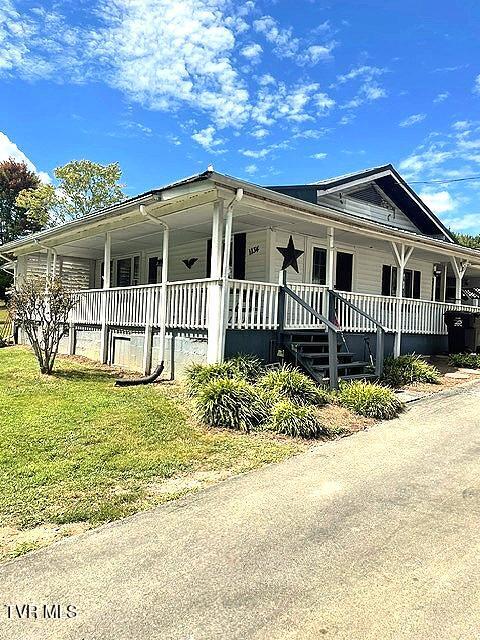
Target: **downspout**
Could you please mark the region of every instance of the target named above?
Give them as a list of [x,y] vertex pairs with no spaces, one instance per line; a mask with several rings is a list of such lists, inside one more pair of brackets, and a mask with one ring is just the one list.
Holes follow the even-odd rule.
[[223,295],[223,301],[220,320],[221,333],[220,344],[220,359],[223,361],[225,346],[226,333],[228,322],[228,312],[229,292],[228,283],[230,262],[231,244],[233,220],[233,208],[235,203],[242,200],[244,193],[242,188],[237,189],[234,197],[228,205],[225,220],[225,227],[224,250],[222,275]]
[[160,350],[159,363],[155,369],[150,375],[133,379],[117,379],[114,384],[121,387],[145,385],[153,382],[161,375],[164,369],[166,333],[167,284],[168,274],[168,255],[169,233],[170,229],[166,223],[150,214],[144,204],[139,206],[141,215],[162,226],[164,230],[162,254],[162,291],[160,321]]
[[53,252],[53,275],[55,276],[56,271],[56,267],[58,259],[58,254],[57,250],[53,247],[49,247],[43,244],[37,239],[33,240],[38,246],[47,251],[47,257],[46,274],[47,278],[50,274],[49,256],[49,252]]

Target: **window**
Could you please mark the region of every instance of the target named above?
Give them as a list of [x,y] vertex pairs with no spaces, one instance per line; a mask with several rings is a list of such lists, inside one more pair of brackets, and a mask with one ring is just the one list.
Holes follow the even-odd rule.
[[327,253],[326,249],[314,247],[313,251],[312,272],[312,283],[315,284],[326,285],[326,259]]
[[116,287],[126,287],[130,286],[131,282],[132,268],[132,262],[131,258],[117,260],[117,264]]
[[[403,283],[403,297],[407,298],[420,299],[421,295],[421,272],[416,270],[405,269]],[[383,265],[382,270],[382,295],[391,296],[396,296],[398,272],[397,266]]]
[[397,288],[397,267],[388,265],[383,265],[382,272],[382,295],[389,296],[395,296]]
[[156,284],[161,282],[162,270],[162,259],[157,256],[153,257],[150,257],[148,263],[148,284]]
[[420,299],[421,291],[421,272],[415,270],[405,269],[404,273],[403,292],[403,296],[406,298]]

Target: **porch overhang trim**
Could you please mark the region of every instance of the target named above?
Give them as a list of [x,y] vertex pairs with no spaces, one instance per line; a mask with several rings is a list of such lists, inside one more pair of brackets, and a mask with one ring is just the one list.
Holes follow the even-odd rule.
[[96,235],[112,229],[107,229],[108,223],[114,220],[120,222],[132,216],[139,219],[132,224],[141,223],[144,219],[139,212],[139,205],[148,206],[150,211],[164,210],[161,215],[168,215],[175,211],[175,207],[184,202],[192,202],[191,207],[195,206],[194,199],[202,199],[201,205],[215,200],[218,196],[216,190],[211,187],[193,194],[183,193],[177,197],[162,199],[160,193],[152,192],[147,195],[118,205],[114,208],[75,220],[56,228],[46,230],[4,245],[1,248],[3,252],[12,255],[40,251],[39,246],[48,247],[42,243],[48,242],[53,246],[53,240],[57,245],[75,241],[83,231],[92,231],[89,235]]
[[213,174],[212,179],[218,186],[232,190],[242,185],[246,197],[250,196],[275,205],[284,205],[289,209],[314,216],[320,224],[324,218],[325,223],[347,231],[354,231],[362,235],[373,236],[388,241],[394,238],[427,250],[448,254],[448,256],[464,256],[472,258],[480,265],[480,251],[450,242],[428,237],[411,232],[396,229],[378,222],[374,222],[345,213],[327,205],[319,205],[311,203],[255,185],[220,174]]

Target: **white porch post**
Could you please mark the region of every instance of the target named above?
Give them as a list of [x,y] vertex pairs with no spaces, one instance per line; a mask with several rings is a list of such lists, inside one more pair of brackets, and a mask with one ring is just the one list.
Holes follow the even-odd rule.
[[396,320],[396,329],[394,345],[394,357],[399,357],[401,352],[402,325],[403,305],[403,287],[405,267],[413,252],[413,247],[407,247],[403,244],[399,245],[394,242],[391,242],[398,266],[397,285],[396,295],[397,299]]
[[160,314],[160,343],[159,362],[163,363],[165,359],[166,324],[167,320],[168,286],[168,272],[169,250],[169,239],[170,231],[166,226],[163,232],[162,255],[162,288]]
[[101,336],[100,359],[103,364],[107,363],[108,359],[108,327],[107,322],[108,300],[108,291],[111,285],[110,271],[111,253],[111,236],[110,232],[105,233],[104,246],[104,271],[102,300],[101,313]]
[[48,279],[51,275],[51,269],[52,255],[52,251],[49,247],[49,249],[47,249],[46,260],[46,276]]
[[221,357],[221,335],[220,328],[221,320],[222,290],[221,280],[222,254],[223,200],[218,200],[213,204],[212,229],[212,237],[211,260],[210,276],[215,282],[209,283],[208,306],[208,336],[207,363],[215,363],[220,361]]
[[462,286],[463,278],[469,265],[468,261],[461,262],[455,257],[451,257],[451,263],[455,274],[456,282],[456,289],[455,300],[456,304],[462,304]]
[[229,304],[230,292],[228,279],[229,277],[230,261],[232,237],[233,213],[233,202],[227,209],[225,220],[224,245],[223,258],[222,281],[223,292],[221,310],[220,333],[220,342],[219,361],[223,361],[225,350],[225,342],[228,323]]
[[[329,226],[327,229],[327,248],[326,271],[326,285],[328,290],[333,289],[335,284],[335,273],[334,269],[335,255],[334,228]],[[328,318],[329,316],[329,294],[328,293],[324,296],[323,305],[323,315]]]

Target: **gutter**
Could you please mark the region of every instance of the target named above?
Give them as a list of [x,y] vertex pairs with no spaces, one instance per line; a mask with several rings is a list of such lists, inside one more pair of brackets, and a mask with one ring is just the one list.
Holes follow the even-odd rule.
[[[379,223],[373,223],[362,219],[362,225],[355,222],[360,219],[349,215],[346,223],[344,214],[330,206],[313,204],[276,192],[276,198],[267,196],[268,189],[261,187],[220,174],[212,174],[212,180],[218,185],[233,191],[238,188],[238,183],[245,185],[244,190],[245,196],[250,196],[275,205],[284,205],[290,208],[315,217],[317,221],[321,217],[337,222],[337,227],[347,231],[353,230],[362,235],[375,236],[383,240],[390,240],[384,236],[389,234],[399,239],[424,249],[426,245],[444,253],[455,256],[461,255],[476,258],[480,265],[480,251],[449,242],[436,241],[426,236],[421,236],[408,232],[404,232],[385,226],[385,233],[378,231]],[[295,214],[286,212],[287,215],[295,216]]]

